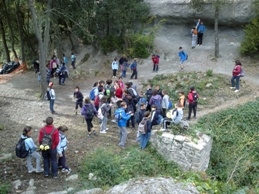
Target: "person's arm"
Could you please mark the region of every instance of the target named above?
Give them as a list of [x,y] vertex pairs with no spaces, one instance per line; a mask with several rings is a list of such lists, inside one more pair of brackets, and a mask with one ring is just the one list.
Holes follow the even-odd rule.
[[59,134],[59,142],[56,148],[57,149],[57,153],[60,155],[62,155],[61,142],[61,138]]
[[52,137],[53,141],[51,142],[53,142],[52,147],[55,148],[56,148],[59,143],[59,133],[57,129],[56,128],[53,134],[53,139]]
[[54,89],[51,89],[50,92],[51,99],[55,99],[55,93]]

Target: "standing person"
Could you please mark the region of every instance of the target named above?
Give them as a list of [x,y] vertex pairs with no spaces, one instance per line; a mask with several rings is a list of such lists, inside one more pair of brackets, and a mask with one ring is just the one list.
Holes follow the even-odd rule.
[[87,126],[88,133],[88,137],[92,137],[92,132],[93,132],[94,135],[96,135],[95,130],[92,131],[93,125],[92,123],[93,117],[97,115],[97,111],[94,105],[91,103],[89,98],[85,98],[85,104],[83,108],[82,109],[81,113],[85,118]]
[[121,64],[121,68],[122,72],[121,77],[126,78],[127,70],[127,69],[129,65],[127,61],[124,61],[122,65]]
[[[27,156],[26,160],[28,171],[28,173],[37,172],[35,173],[40,173],[44,171],[43,167],[42,169],[41,166],[41,155],[37,152],[36,151],[37,147],[34,142],[32,138],[31,139],[32,131],[30,126],[26,126],[23,130],[23,134],[21,136],[22,140],[23,138],[25,142],[26,151],[27,149],[29,151],[29,155]],[[32,158],[35,158],[36,160],[36,170],[32,165]]]
[[242,65],[240,61],[238,60],[235,61],[235,66],[232,71],[231,85],[233,85],[229,88],[231,89],[235,89],[235,92],[239,92],[240,82],[241,68],[242,70],[241,65]]
[[62,172],[67,172],[65,173],[69,174],[71,170],[66,164],[66,160],[65,151],[67,149],[67,145],[68,141],[65,134],[68,129],[65,125],[61,125],[63,126],[58,127],[59,135],[59,144],[57,146],[58,160],[58,167],[62,169]]
[[188,96],[189,110],[187,120],[190,120],[192,111],[193,111],[194,115],[194,117],[192,118],[196,119],[197,104],[198,102],[198,93],[196,92],[194,87],[192,86],[191,85],[190,90]]
[[55,99],[56,97],[55,92],[53,88],[53,82],[49,82],[49,87],[46,89],[49,91],[50,97],[50,111],[52,114],[56,114],[55,110],[54,109],[54,105]]
[[197,40],[197,36],[198,32],[196,27],[193,27],[191,31],[192,37],[192,48],[193,50],[196,46]]
[[118,65],[117,58],[114,58],[114,62],[113,60],[111,67],[112,65],[113,74],[113,78],[117,79],[116,74],[116,73],[118,69]]
[[127,132],[126,128],[127,122],[133,114],[134,113],[126,113],[125,111],[127,107],[127,106],[126,102],[122,102],[120,105],[122,106],[118,109],[117,109],[115,114],[119,114],[118,124],[120,136],[120,141],[118,145],[121,149],[125,149],[125,145],[127,140]]
[[132,129],[135,129],[135,115],[134,115],[136,111],[136,105],[132,96],[127,89],[126,91],[125,89],[125,94],[123,99],[124,103],[125,101],[127,105],[126,111],[134,114],[129,118],[131,119],[127,121],[127,127],[129,127],[129,121],[131,121]]
[[178,55],[180,59],[180,66],[182,71],[184,68],[183,63],[188,59],[188,55],[187,54],[183,49],[182,47],[179,47],[179,50]]
[[64,85],[66,78],[67,74],[66,73],[66,67],[64,62],[62,60],[61,62],[61,66],[57,69],[56,73],[58,74],[59,78],[59,85]]
[[105,96],[101,98],[101,104],[99,108],[100,109],[101,109],[100,111],[102,112],[103,118],[101,121],[100,129],[100,133],[107,133],[108,128],[107,127],[107,117],[110,109],[112,105],[113,104],[107,104],[107,96],[106,98]]
[[81,109],[83,105],[83,97],[84,99],[83,95],[80,90],[78,86],[76,87],[75,88],[73,96],[76,101],[75,110],[75,115],[77,115],[78,105]]
[[123,62],[128,62],[128,61],[125,55],[122,55],[122,56],[119,60],[120,69],[122,70],[122,65],[125,63]]
[[155,88],[152,92],[152,97],[150,99],[149,103],[152,108],[152,105],[155,105],[156,106],[156,110],[161,112],[161,107],[162,97],[159,95],[157,90]]
[[144,118],[143,119],[146,123],[146,132],[145,134],[141,134],[140,141],[140,147],[141,149],[145,149],[147,145],[151,135],[151,130],[152,126],[151,128],[150,112],[148,111],[147,110],[144,114]]
[[197,28],[198,34],[198,41],[197,42],[198,46],[202,46],[203,36],[204,33],[206,29],[205,26],[202,21],[201,22],[199,18],[198,22],[198,26]]
[[134,60],[130,67],[132,71],[131,80],[135,75],[135,79],[137,79],[137,60],[135,57]]
[[125,86],[123,80],[123,78],[121,77],[119,77],[118,82],[119,85],[122,90],[123,92],[125,88]]
[[157,55],[153,54],[152,53],[152,58],[153,68],[153,72],[158,72],[159,58]]
[[63,54],[63,63],[64,61],[66,68],[68,63],[68,58],[66,57],[64,53]]
[[50,67],[52,77],[54,77],[54,75],[58,66],[56,59],[56,56],[54,55],[52,55],[49,65],[49,69]]
[[[135,115],[137,124],[139,125],[139,124],[142,120],[144,116],[144,114],[146,111],[146,105],[145,103],[141,103],[140,106],[140,107],[137,111]],[[139,131],[137,131],[137,136],[136,141],[139,142],[140,142],[141,133],[140,135]]]
[[71,53],[71,67],[72,65],[73,69],[76,69],[75,65],[76,61],[76,57],[74,53]]
[[97,96],[99,92],[98,87],[99,83],[97,82],[96,81],[93,85],[92,90],[90,92],[89,97],[91,101],[94,101],[96,96]]
[[166,117],[166,113],[168,109],[169,105],[169,98],[167,90],[163,90],[162,92],[163,96],[161,105],[162,107],[162,116],[165,117]]
[[[145,93],[147,100],[147,102],[149,102],[152,96],[153,92],[152,88],[152,84],[148,84],[147,87],[146,93]],[[147,105],[147,111],[151,111],[151,107],[149,103]]]
[[178,100],[179,104],[179,107],[184,108],[185,108],[186,104],[186,101],[185,96],[183,91],[180,91],[179,94],[179,102]]
[[44,139],[45,142],[45,138],[47,135],[51,136],[51,144],[47,150],[45,145],[45,149],[42,149],[42,154],[44,162],[44,176],[46,177],[50,176],[50,165],[51,167],[51,173],[53,177],[53,178],[57,178],[58,174],[57,154],[57,146],[59,142],[59,134],[58,130],[54,127],[53,123],[53,119],[52,117],[48,117],[46,120],[46,124],[45,127],[41,128],[39,132],[39,136],[38,140],[41,148]]

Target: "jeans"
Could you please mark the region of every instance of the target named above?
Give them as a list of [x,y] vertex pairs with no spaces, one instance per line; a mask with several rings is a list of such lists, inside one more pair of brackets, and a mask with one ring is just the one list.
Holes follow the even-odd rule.
[[192,35],[192,47],[195,47],[196,45],[197,39],[197,35]]
[[153,72],[156,71],[157,73],[158,69],[158,64],[153,64]]
[[58,166],[61,166],[62,168],[69,169],[66,165],[66,160],[65,151],[62,151],[62,157],[59,157],[58,160]]
[[151,134],[151,132],[147,132],[146,134],[141,134],[141,141],[140,145],[141,149],[145,149],[150,138]]
[[235,80],[236,82],[236,90],[239,90],[240,86],[240,76],[232,76],[231,81],[232,87],[235,87]]
[[129,127],[129,122],[131,121],[132,128],[135,128],[135,115],[132,115],[128,121],[127,122],[127,127]]
[[36,160],[36,171],[40,171],[41,169],[41,155],[37,152],[35,151],[33,152],[27,156],[27,165],[28,171],[32,171],[34,169],[32,165],[32,158],[35,158]]
[[72,61],[71,66],[74,68],[72,69],[76,69],[75,66],[75,61]]
[[198,39],[197,44],[202,45],[203,35],[203,33],[198,33]]
[[43,159],[44,163],[44,175],[50,175],[50,165],[51,167],[52,176],[54,176],[54,177],[58,175],[58,169],[57,158],[57,154],[56,147],[55,149],[51,149],[43,151],[42,152]]
[[126,127],[119,127],[120,133],[120,141],[119,146],[120,146],[124,147],[126,143],[127,137],[127,132]]
[[64,84],[66,79],[66,76],[62,75],[63,76],[59,76],[59,85]]
[[50,109],[51,113],[52,113],[56,112],[54,110],[54,104],[55,100],[51,99],[50,102]]
[[104,116],[101,123],[100,130],[101,131],[106,131],[107,125],[107,116]]
[[121,77],[126,78],[126,70],[122,70],[122,73]]
[[133,70],[131,77],[131,80],[135,75],[135,79],[137,79],[137,70]]
[[189,106],[188,119],[192,118],[191,117],[191,114],[193,110],[194,116],[195,119],[196,117],[197,105],[197,101],[196,103],[190,103]]
[[113,69],[113,76],[117,77],[116,76],[117,69]]

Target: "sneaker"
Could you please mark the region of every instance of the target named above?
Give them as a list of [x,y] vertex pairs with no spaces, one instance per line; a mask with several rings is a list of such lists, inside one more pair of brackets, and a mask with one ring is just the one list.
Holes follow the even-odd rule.
[[68,173],[69,174],[71,170],[70,168],[67,169],[63,168],[62,171],[62,173]]
[[196,46],[201,46],[199,44]]
[[110,129],[108,128],[106,128],[106,131]]
[[45,179],[46,178],[50,176],[47,174],[44,175]]
[[36,170],[36,173],[40,173],[44,171],[44,169],[42,167],[40,170]]
[[230,89],[235,89],[235,87],[230,87]]
[[34,167],[33,169],[28,171],[28,173],[31,173],[36,171],[36,169]]
[[90,134],[87,136],[90,138],[92,138],[92,135]]
[[159,130],[162,132],[166,131],[166,129],[162,128]]
[[238,90],[233,91],[236,93],[240,91]]
[[112,119],[111,122],[116,123],[116,120],[114,119]]
[[62,166],[58,166],[58,169],[62,169],[64,167]]
[[57,179],[59,177],[57,176],[53,176],[53,179]]
[[100,133],[107,133],[105,130],[104,131],[100,131]]

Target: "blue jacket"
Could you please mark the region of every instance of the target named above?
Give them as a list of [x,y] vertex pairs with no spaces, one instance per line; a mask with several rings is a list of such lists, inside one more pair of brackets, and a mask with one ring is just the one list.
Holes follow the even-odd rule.
[[126,113],[124,108],[120,108],[119,107],[118,112],[120,112],[120,118],[118,122],[118,126],[121,127],[126,127],[127,123],[127,119],[128,121],[131,117],[132,116],[128,113]]
[[60,130],[59,133],[59,143],[57,147],[57,150],[58,154],[62,154],[63,151],[67,149],[67,139],[65,135],[66,134],[63,134]]
[[185,51],[181,50],[181,52],[180,50],[178,54],[180,58],[180,61],[185,61],[187,56],[186,55]]
[[204,33],[206,29],[204,25],[203,24],[199,24],[197,29],[198,33]]
[[21,135],[21,138],[24,139],[25,139],[25,146],[27,151],[28,149],[31,154],[33,152],[36,151],[37,147],[34,142],[32,138],[30,137],[26,137],[28,136]]
[[137,63],[135,62],[133,62],[130,67],[132,71],[133,70],[137,70]]

